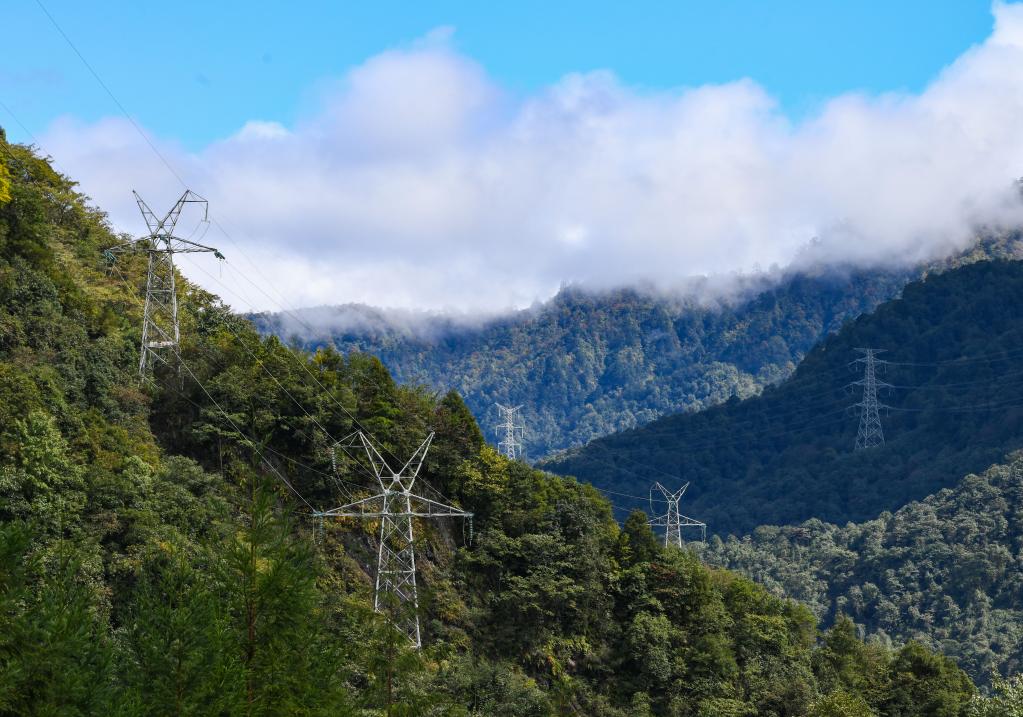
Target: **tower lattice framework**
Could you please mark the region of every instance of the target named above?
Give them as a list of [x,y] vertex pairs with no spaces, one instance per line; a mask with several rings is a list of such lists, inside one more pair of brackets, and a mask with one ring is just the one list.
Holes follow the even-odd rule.
[[891,385],[877,380],[877,366],[885,362],[878,360],[877,355],[884,352],[884,349],[859,348],[855,350],[863,355],[854,362],[864,364],[864,377],[851,385],[862,386],[863,390],[861,401],[853,406],[860,411],[860,420],[855,443],[855,449],[860,450],[883,446],[885,441],[879,414],[879,409],[888,407],[879,402],[877,397],[878,389],[887,387]]
[[523,427],[516,423],[515,416],[523,406],[519,405],[512,407],[496,404],[503,420],[496,428],[503,431],[503,437],[498,446],[500,452],[510,459],[514,460],[521,457],[523,446],[521,441],[524,431]]
[[314,513],[315,517],[350,517],[380,520],[377,570],[374,594],[374,610],[387,615],[392,622],[417,648],[422,646],[416,572],[414,518],[456,517],[471,520],[473,514],[442,502],[412,493],[413,488],[434,436],[431,432],[404,465],[396,471],[389,465],[369,436],[359,431],[358,438],[367,456],[379,485],[380,493],[327,511]]
[[674,545],[679,548],[683,547],[682,528],[689,527],[699,527],[701,531],[701,540],[706,540],[706,524],[682,514],[679,508],[680,502],[690,483],[685,483],[681,488],[674,492],[670,491],[659,482],[656,482],[651,490],[650,504],[652,509],[653,501],[652,493],[655,488],[662,494],[667,505],[667,512],[650,520],[648,525],[665,527],[665,547]]
[[168,356],[176,356],[180,342],[180,327],[174,259],[174,254],[187,253],[212,253],[220,260],[223,256],[217,249],[175,236],[174,231],[184,208],[189,204],[201,204],[203,213],[202,222],[208,222],[208,201],[187,189],[162,218],[156,215],[137,193],[132,191],[150,233],[142,237],[112,247],[103,252],[109,261],[115,261],[119,254],[132,253],[146,253],[148,258],[139,364],[139,376],[143,381],[156,362],[169,363]]

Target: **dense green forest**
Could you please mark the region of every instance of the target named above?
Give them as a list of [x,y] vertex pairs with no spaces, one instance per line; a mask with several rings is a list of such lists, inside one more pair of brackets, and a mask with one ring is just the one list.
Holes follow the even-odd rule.
[[[0,537],[0,715],[184,714],[483,715],[961,715],[1001,709],[999,702],[977,698],[971,680],[950,660],[914,642],[895,649],[859,641],[846,621],[820,634],[810,611],[730,572],[703,565],[692,552],[660,548],[640,513],[617,525],[606,502],[593,488],[506,460],[488,447],[460,397],[395,383],[378,360],[361,354],[303,353],[260,335],[213,296],[181,280],[184,340],[178,368],[161,369],[145,387],[137,385],[138,296],[144,257],[126,257],[107,267],[100,254],[117,239],[71,183],[25,147],[8,145],[0,136]],[[339,520],[318,531],[281,476],[312,504],[329,508],[337,499],[326,434],[343,435],[357,425],[373,432],[390,454],[407,455],[429,429],[438,436],[423,471],[424,480],[476,515],[472,541],[458,527],[426,522],[418,527],[425,649],[417,651],[370,608],[375,525]],[[353,466],[341,461],[347,490],[359,495],[372,487]],[[998,700],[1014,700],[1019,686],[1008,682]]]
[[[962,475],[983,470],[1022,445],[1023,389],[1016,366],[1023,353],[1023,262],[981,260],[907,285],[901,297],[850,323],[810,351],[791,378],[747,400],[734,399],[703,411],[663,418],[638,429],[610,436],[544,463],[546,468],[590,482],[607,491],[621,508],[646,507],[650,486],[655,479],[673,485],[692,480],[683,511],[708,523],[711,533],[741,535],[763,524],[785,524],[815,518],[838,523],[867,520],[953,485]],[[881,379],[892,385],[879,398],[892,408],[881,411],[886,445],[871,450],[853,451],[858,423],[854,410],[861,388],[848,385],[862,375],[862,366],[854,363],[857,346],[884,349]]]
[[852,618],[866,636],[898,644],[916,640],[954,657],[975,679],[985,681],[993,674],[1018,673],[1023,664],[1023,456],[1017,454],[1011,463],[995,466],[979,475],[971,475],[949,489],[867,522],[838,526],[815,519],[794,526],[757,528],[749,538],[711,539],[699,552],[709,563],[739,570],[778,594],[788,595],[811,607],[818,618],[829,624],[840,614]]
[[[969,251],[908,270],[839,271],[831,268],[736,279],[730,293],[715,301],[638,290],[590,291],[568,286],[547,303],[511,315],[474,323],[448,316],[397,312],[356,305],[314,308],[252,317],[259,329],[312,349],[325,346],[376,354],[399,381],[425,384],[437,390],[457,390],[465,399],[489,440],[497,442],[498,413],[495,404],[522,405],[526,452],[533,460],[617,431],[633,428],[668,414],[716,405],[733,396],[747,397],[786,377],[813,346],[851,320],[896,296],[907,282],[920,276],[977,260],[1023,257],[1023,245],[1017,232],[983,232]],[[713,288],[693,281],[689,289],[693,297],[714,295]]]
[[908,272],[798,274],[779,281],[766,278],[741,291],[755,296],[712,303],[628,289],[599,293],[568,287],[542,306],[470,326],[442,317],[397,315],[363,306],[324,308],[253,317],[263,333],[273,333],[306,347],[333,346],[343,352],[358,351],[376,354],[400,381],[426,384],[437,390],[457,389],[478,419],[488,439],[496,442],[497,404],[522,405],[526,452],[533,459],[610,433],[643,424],[665,414],[717,404],[734,395],[748,396],[788,375],[808,349],[843,323],[895,295],[910,278]]

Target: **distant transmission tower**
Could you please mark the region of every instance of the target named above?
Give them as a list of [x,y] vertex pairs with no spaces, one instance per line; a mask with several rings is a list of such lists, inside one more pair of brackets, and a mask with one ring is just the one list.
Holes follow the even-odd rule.
[[111,263],[121,253],[148,253],[148,262],[139,368],[140,377],[143,381],[156,360],[168,364],[164,354],[176,355],[180,340],[180,329],[173,254],[210,252],[220,259],[225,258],[217,249],[172,235],[186,203],[203,204],[203,222],[207,223],[208,201],[187,189],[162,219],[158,218],[137,193],[133,193],[149,230],[149,235],[107,249],[104,254]]
[[504,438],[498,443],[499,451],[513,461],[522,455],[522,444],[520,440],[523,434],[523,427],[516,423],[515,414],[522,406],[507,407],[500,404],[496,404],[504,421],[496,427],[504,431]]
[[860,421],[855,444],[855,450],[860,450],[877,447],[884,445],[884,436],[879,416],[878,409],[888,407],[878,403],[877,396],[878,387],[887,387],[891,385],[878,381],[876,375],[878,361],[877,356],[885,350],[866,348],[857,348],[856,351],[864,354],[854,362],[864,364],[864,377],[850,385],[858,385],[863,387],[862,400],[854,406],[860,408]]
[[689,485],[688,482],[673,494],[658,481],[651,490],[651,510],[653,505],[652,491],[654,487],[663,494],[668,506],[667,513],[649,521],[650,526],[663,526],[665,530],[665,547],[673,545],[679,548],[683,546],[682,527],[699,527],[701,531],[701,540],[706,541],[706,524],[681,514],[679,508],[680,501]]
[[347,517],[380,519],[380,537],[373,609],[381,613],[388,612],[394,625],[406,634],[415,647],[420,648],[422,644],[418,611],[413,518],[461,517],[471,519],[473,514],[411,492],[434,436],[431,432],[407,462],[397,472],[390,467],[367,435],[359,431],[358,436],[368,457],[381,490],[379,494],[326,511],[314,513],[314,517]]

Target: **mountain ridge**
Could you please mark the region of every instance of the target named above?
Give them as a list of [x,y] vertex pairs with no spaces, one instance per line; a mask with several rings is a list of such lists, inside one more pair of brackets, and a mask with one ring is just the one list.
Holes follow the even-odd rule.
[[[480,317],[383,309],[361,305],[320,307],[281,314],[250,315],[262,334],[273,334],[308,349],[329,345],[344,353],[355,351],[376,354],[400,381],[423,384],[437,391],[458,390],[478,420],[488,440],[497,443],[499,416],[494,404],[522,405],[527,455],[536,460],[616,431],[632,428],[672,413],[706,408],[734,396],[747,397],[784,378],[814,345],[849,321],[897,295],[913,279],[984,259],[1023,257],[1023,241],[1018,231],[982,230],[969,250],[916,267],[891,271],[819,266],[730,279],[738,283],[726,291],[727,280],[695,280],[687,296],[638,287],[598,291],[568,285],[549,301],[507,314]],[[714,298],[700,298],[701,285]]]
[[[579,445],[596,436],[644,423],[666,412],[711,405],[734,395],[749,395],[788,374],[806,349],[841,323],[896,293],[906,281],[902,274],[862,275],[837,273],[813,277],[798,275],[745,301],[709,307],[628,289],[602,294],[567,288],[544,306],[491,320],[482,327],[458,325],[445,318],[428,319],[412,333],[379,325],[379,309],[352,309],[360,320],[370,319],[369,332],[326,333],[297,342],[309,349],[328,344],[343,353],[362,352],[376,354],[401,381],[425,384],[438,391],[457,389],[479,420],[487,437],[496,443],[497,403],[522,404],[528,454],[537,458],[568,445]],[[292,338],[282,316],[253,316],[260,332]]]
[[[1023,263],[998,260],[967,264],[907,285],[900,297],[853,321],[810,351],[791,377],[747,400],[734,399],[700,412],[663,417],[643,427],[598,439],[581,448],[541,461],[543,467],[593,483],[599,488],[635,496],[644,496],[653,480],[692,481],[686,510],[721,534],[748,532],[758,525],[790,523],[813,517],[836,522],[867,519],[948,486],[949,477],[979,471],[1021,445],[1014,429],[1023,417],[1019,383],[1014,380],[1011,357],[1023,354],[1023,328],[1014,318],[1023,308]],[[847,387],[856,377],[849,365],[861,345],[888,349],[889,382],[895,384],[900,400],[886,400],[898,409],[884,419],[888,440],[884,447],[868,451],[852,451],[858,420],[848,412],[856,400]],[[988,363],[961,364],[963,356],[995,356]],[[997,414],[998,401],[1005,403],[1005,411]]]

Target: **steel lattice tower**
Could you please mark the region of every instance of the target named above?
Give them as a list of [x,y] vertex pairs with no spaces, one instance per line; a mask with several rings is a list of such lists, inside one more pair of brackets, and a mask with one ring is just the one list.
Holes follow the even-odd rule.
[[380,522],[377,574],[375,583],[374,610],[388,614],[393,623],[418,649],[422,645],[418,609],[413,518],[461,517],[471,519],[473,514],[411,492],[434,436],[431,432],[407,462],[397,471],[393,470],[367,435],[360,431],[358,435],[381,489],[379,494],[326,511],[314,513],[314,517],[337,517],[378,518]]
[[504,421],[496,427],[504,431],[504,438],[498,443],[499,451],[513,461],[522,455],[522,444],[520,440],[525,430],[515,422],[515,414],[522,406],[507,407],[500,404],[496,404]]
[[877,355],[885,350],[866,348],[856,348],[863,355],[853,363],[864,363],[864,377],[850,385],[858,385],[864,387],[861,401],[854,406],[860,408],[860,421],[855,444],[855,450],[859,450],[877,447],[884,445],[884,437],[879,415],[879,409],[888,407],[878,403],[877,394],[878,387],[887,388],[890,384],[878,381],[876,376],[878,363],[884,363],[877,360]]
[[155,360],[166,364],[165,352],[176,356],[180,340],[180,327],[173,255],[177,253],[196,253],[209,252],[223,260],[223,255],[214,248],[174,236],[173,232],[185,206],[192,203],[203,205],[203,223],[207,222],[208,201],[187,189],[162,219],[157,217],[137,193],[133,193],[149,230],[149,235],[107,249],[103,254],[111,261],[116,260],[116,254],[145,252],[148,256],[148,264],[144,306],[139,368],[140,377],[143,381]]
[[658,481],[651,490],[650,502],[652,507],[653,503],[652,492],[654,487],[660,491],[664,497],[668,507],[666,514],[652,519],[647,523],[651,526],[663,526],[665,530],[665,547],[673,545],[679,548],[683,547],[682,527],[699,527],[701,531],[701,539],[705,541],[706,535],[706,524],[691,518],[680,513],[679,506],[681,499],[689,485],[688,482],[673,494]]

